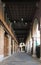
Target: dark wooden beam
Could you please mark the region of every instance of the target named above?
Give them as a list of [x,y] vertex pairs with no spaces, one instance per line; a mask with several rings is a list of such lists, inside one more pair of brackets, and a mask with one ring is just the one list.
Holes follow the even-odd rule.
[[26,2],[24,1],[28,2],[32,2],[31,1],[33,2],[36,1],[40,1],[38,0],[1,0],[4,2]]

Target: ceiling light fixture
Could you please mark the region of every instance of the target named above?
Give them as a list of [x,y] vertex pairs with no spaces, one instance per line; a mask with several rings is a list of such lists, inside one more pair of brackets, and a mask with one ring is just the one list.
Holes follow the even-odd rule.
[[21,18],[21,21],[23,21],[23,18]]
[[25,22],[25,25],[27,25],[27,22]]
[[36,2],[36,6],[37,8],[39,4],[37,3],[39,2]]
[[16,21],[13,22],[16,23]]
[[5,3],[3,3],[3,7],[5,7]]

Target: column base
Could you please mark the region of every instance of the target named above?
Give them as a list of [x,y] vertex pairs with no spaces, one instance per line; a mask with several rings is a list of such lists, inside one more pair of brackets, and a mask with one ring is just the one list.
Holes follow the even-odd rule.
[[8,56],[11,56],[11,50],[9,50]]
[[11,56],[11,54],[8,54],[8,56]]
[[4,58],[4,55],[0,55],[0,60],[1,62]]
[[36,57],[36,55],[32,55],[32,57]]

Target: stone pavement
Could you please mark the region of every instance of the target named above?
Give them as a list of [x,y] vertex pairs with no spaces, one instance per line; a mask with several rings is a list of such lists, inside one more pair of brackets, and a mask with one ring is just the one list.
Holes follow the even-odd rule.
[[0,65],[41,65],[41,63],[31,57],[25,53],[24,52],[22,53],[21,51],[20,53],[16,53],[10,57],[6,59],[1,62],[0,61]]

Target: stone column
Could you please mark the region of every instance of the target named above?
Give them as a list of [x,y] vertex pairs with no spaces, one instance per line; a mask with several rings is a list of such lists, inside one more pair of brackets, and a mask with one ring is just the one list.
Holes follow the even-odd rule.
[[16,41],[14,45],[15,45],[15,53],[16,51]]
[[0,61],[3,60],[4,56],[4,34],[5,32],[2,26],[0,24]]
[[8,48],[9,46],[8,50],[9,48],[9,53],[8,54],[10,57],[11,53],[11,37],[12,36],[8,35],[9,42],[8,46],[9,44]]
[[14,46],[15,52],[17,52],[17,43],[15,41]]
[[30,51],[30,55],[31,53],[32,43],[32,39],[30,39],[29,47]]
[[29,42],[28,40],[27,47],[27,53],[29,53]]
[[28,47],[27,47],[29,55],[30,53],[30,40],[28,43]]
[[40,20],[40,61],[41,59],[41,18]]
[[40,59],[41,61],[41,0],[40,0],[39,7],[39,13],[40,15],[39,15],[40,27]]
[[15,40],[14,42],[14,53],[15,51]]
[[32,40],[32,44],[33,50],[33,55],[31,56],[36,57],[36,44],[35,46],[36,42],[35,44],[35,38],[33,36]]
[[14,39],[13,41],[13,55],[14,53]]

